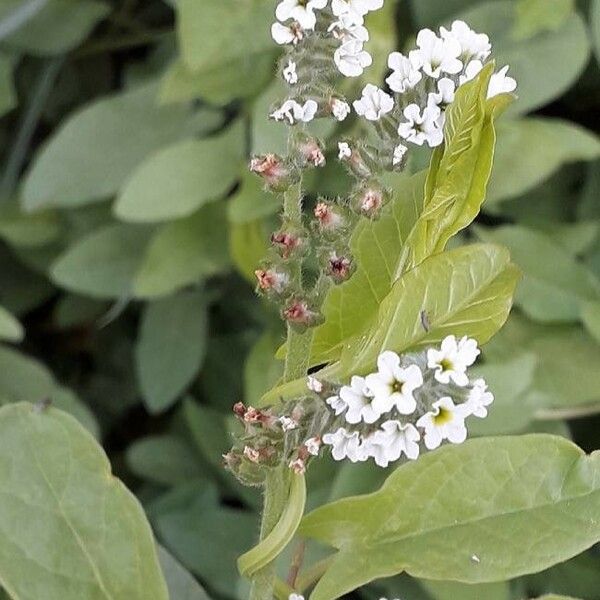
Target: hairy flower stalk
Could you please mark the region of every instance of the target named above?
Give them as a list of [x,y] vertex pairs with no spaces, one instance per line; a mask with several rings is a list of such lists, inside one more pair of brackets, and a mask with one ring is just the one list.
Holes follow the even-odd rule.
[[[386,90],[368,83],[357,98],[349,99],[340,92],[339,79],[360,77],[373,61],[364,46],[369,39],[364,17],[383,6],[383,0],[279,0],[271,30],[274,41],[285,49],[280,65],[280,74],[289,92],[271,111],[268,117],[290,128],[287,157],[270,154],[252,157],[249,169],[264,180],[266,189],[282,197],[281,225],[271,236],[271,251],[256,270],[257,291],[276,304],[288,328],[284,382],[307,376],[314,328],[323,322],[322,305],[330,287],[350,280],[357,267],[350,245],[353,230],[361,219],[378,219],[392,194],[381,182],[385,171],[400,171],[406,168],[412,146],[438,147],[443,143],[446,112],[460,86],[477,76],[492,52],[488,36],[472,31],[463,21],[455,21],[450,29],[422,30],[416,38],[417,47],[406,55],[394,51],[389,57]],[[467,438],[466,419],[485,416],[493,397],[482,380],[471,381],[467,372],[479,353],[475,340],[450,336],[437,348],[400,356],[389,350],[382,352],[371,374],[352,376],[349,381],[323,381],[310,376],[305,395],[263,411],[237,404],[234,410],[244,430],[225,459],[227,467],[247,485],[265,485],[265,504],[259,549],[272,543],[293,477],[301,477],[312,460],[327,451],[337,460],[363,461],[373,459],[381,468],[399,460],[415,460],[424,449],[434,449],[444,441],[460,443]],[[305,212],[304,172],[325,166],[327,151],[333,149],[355,183],[348,198],[313,198],[315,208]],[[345,121],[353,112],[374,134],[356,139],[337,139],[329,147],[311,133],[310,123],[317,118]],[[251,599],[271,600],[273,592],[273,572],[267,561],[254,571]],[[492,76],[487,96],[514,91],[516,84],[505,67]]]

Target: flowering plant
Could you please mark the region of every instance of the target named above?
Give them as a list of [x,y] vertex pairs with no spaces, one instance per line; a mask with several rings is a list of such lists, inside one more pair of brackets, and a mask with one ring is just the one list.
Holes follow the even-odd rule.
[[[251,599],[266,599],[274,596],[295,598],[316,583],[311,599],[333,599],[375,578],[407,570],[420,576],[473,582],[509,576],[548,559],[539,555],[497,567],[505,558],[497,547],[485,557],[485,568],[476,543],[469,548],[468,568],[448,572],[447,561],[428,566],[407,557],[403,541],[408,534],[401,515],[390,504],[400,500],[397,482],[426,477],[427,469],[446,460],[465,464],[486,460],[488,450],[476,440],[466,443],[470,418],[485,418],[494,398],[484,379],[469,373],[480,352],[479,345],[489,340],[507,319],[518,274],[505,249],[491,245],[468,245],[446,251],[448,241],[473,221],[484,199],[495,145],[494,119],[512,102],[517,85],[505,66],[496,71],[489,37],[458,20],[436,32],[424,28],[417,36],[415,50],[390,53],[385,89],[368,83],[356,99],[348,82],[361,77],[373,60],[365,48],[370,36],[366,25],[369,13],[382,8],[384,0],[283,0],[276,5],[273,40],[286,48],[280,70],[290,94],[270,110],[270,118],[290,127],[287,157],[270,154],[254,156],[249,168],[264,180],[266,190],[282,198],[281,226],[271,237],[272,248],[256,273],[258,292],[277,304],[288,330],[283,378],[256,409],[239,403],[233,408],[243,429],[225,458],[227,466],[244,484],[264,486],[264,510],[260,544],[238,559],[241,573],[252,579]],[[407,463],[395,471],[378,494],[323,506],[304,518],[305,475],[312,461],[324,455],[354,463],[372,460],[380,468]],[[339,138],[335,152],[354,183],[348,197],[306,197],[303,182],[308,170],[324,167],[332,149],[313,133],[312,122],[319,118],[339,122],[348,121],[353,111],[357,117],[355,135]],[[274,578],[273,562],[301,527],[300,534],[334,546],[340,551],[311,570],[307,579],[297,577],[303,549],[286,585]],[[434,149],[428,171],[411,176],[403,175],[414,148],[424,146]],[[429,523],[421,523],[418,535],[436,545],[443,533],[424,533]],[[482,509],[465,507],[454,511],[457,524]],[[521,453],[518,440],[503,449],[510,455]],[[515,489],[524,484],[516,471],[510,483]],[[448,441],[448,448],[425,455]],[[368,297],[369,302],[357,306],[356,299]],[[382,519],[386,511],[395,518]]]

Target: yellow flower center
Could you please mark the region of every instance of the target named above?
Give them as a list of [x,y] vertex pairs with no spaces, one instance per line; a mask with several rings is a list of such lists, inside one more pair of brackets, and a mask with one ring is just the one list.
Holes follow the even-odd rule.
[[439,413],[432,418],[436,426],[441,426],[447,424],[453,420],[453,413],[449,410],[439,406]]
[[396,380],[391,384],[392,393],[402,393],[403,391],[403,387],[405,383],[404,381],[400,381]]
[[439,363],[442,370],[443,371],[449,371],[454,369],[452,362],[449,359],[445,358]]

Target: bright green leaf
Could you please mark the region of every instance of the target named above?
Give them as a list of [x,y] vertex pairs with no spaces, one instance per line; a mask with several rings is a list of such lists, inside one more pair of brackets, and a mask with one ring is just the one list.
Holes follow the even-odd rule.
[[164,411],[176,401],[197,374],[204,360],[207,335],[207,310],[205,293],[200,292],[185,292],[147,304],[142,320],[136,350],[136,364],[140,387],[146,405],[151,412],[156,413]]
[[349,498],[321,507],[304,518],[300,533],[338,548],[339,552],[311,596],[311,600],[323,600],[340,596],[374,579],[403,571],[417,577],[478,583],[502,580],[537,571],[578,554],[600,540],[600,454],[586,456],[579,448],[563,438],[545,435],[470,440],[461,446],[447,446],[398,468],[376,494]]
[[67,249],[52,266],[51,277],[56,284],[74,292],[98,298],[115,298],[131,296],[134,292],[133,281],[142,260],[151,232],[148,228],[117,224],[104,227],[86,236]]
[[159,565],[153,535],[138,501],[112,473],[106,455],[93,439],[72,417],[53,409],[38,411],[26,403],[0,408],[0,439],[5,448],[0,454],[0,484],[3,495],[0,524],[4,533],[0,540],[0,579],[12,598],[34,598],[42,596],[46,600],[79,600],[83,598],[145,600],[168,600],[168,593]]
[[239,122],[215,137],[203,140],[187,140],[168,147],[154,154],[135,170],[124,186],[114,208],[116,215],[122,220],[134,222],[153,222],[169,220],[189,216],[204,204],[218,199],[231,189],[240,173],[241,160],[244,152],[243,130]]

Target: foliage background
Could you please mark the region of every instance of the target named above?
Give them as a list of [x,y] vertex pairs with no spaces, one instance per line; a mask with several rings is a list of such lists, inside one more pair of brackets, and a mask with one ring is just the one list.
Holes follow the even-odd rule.
[[[230,446],[231,407],[238,399],[252,405],[277,379],[282,366],[273,357],[284,332],[273,309],[253,295],[253,269],[263,254],[278,206],[245,171],[252,152],[284,151],[286,128],[266,122],[267,109],[283,93],[275,74],[277,51],[268,35],[274,4],[271,0],[5,0],[0,6],[0,339],[0,402],[48,400],[75,416],[101,441],[117,473],[142,502],[161,544],[216,598],[244,598],[245,584],[237,575],[234,558],[253,543],[257,532],[259,493],[241,487],[221,469],[221,454]],[[598,116],[600,107],[600,1],[540,0],[387,0],[385,10],[373,14],[370,26],[375,67],[365,76],[381,81],[388,51],[408,45],[418,28],[435,26],[458,15],[491,37],[499,66],[508,64],[519,83],[519,101],[499,123],[497,156],[489,195],[477,223],[462,237],[506,244],[524,274],[513,315],[504,330],[485,348],[482,370],[498,398],[490,417],[472,433],[482,435],[545,431],[571,438],[589,452],[600,447],[600,149]],[[600,555],[597,548],[547,572],[511,582],[478,587],[394,578],[363,588],[355,597],[401,596],[404,600],[505,600],[555,592],[592,600],[600,598]],[[375,490],[387,474],[368,465],[337,467],[323,460],[309,472],[309,507],[353,493]],[[313,193],[341,194],[345,191],[335,159],[309,182]],[[415,172],[427,165],[427,155],[415,156],[409,168]],[[191,579],[187,599],[206,598]],[[333,135],[332,126],[322,126],[321,136]]]

